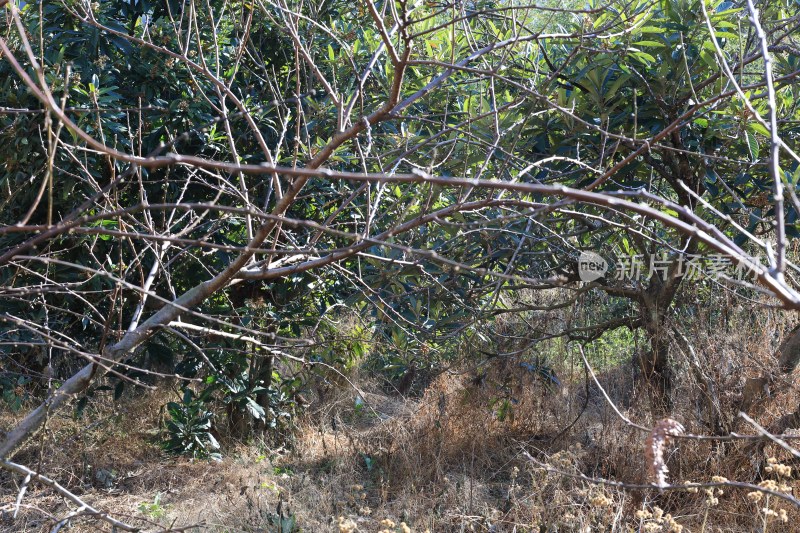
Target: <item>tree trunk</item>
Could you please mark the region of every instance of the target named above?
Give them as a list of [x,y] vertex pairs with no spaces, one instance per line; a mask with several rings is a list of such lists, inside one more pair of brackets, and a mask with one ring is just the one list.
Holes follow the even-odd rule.
[[260,370],[258,374],[258,380],[266,390],[257,394],[256,399],[257,403],[264,409],[265,415],[264,419],[261,421],[265,430],[270,426],[271,420],[269,419],[271,415],[270,411],[271,407],[270,402],[270,390],[272,386],[272,378],[274,363],[274,355],[269,354],[264,356]]
[[646,313],[651,316],[645,318],[644,325],[649,341],[649,350],[639,355],[639,364],[642,376],[652,392],[652,396],[656,406],[667,411],[672,408],[671,395],[673,383],[672,369],[669,360],[669,340],[666,328],[666,314],[656,310],[656,313]]
[[639,355],[639,364],[642,376],[650,389],[655,407],[668,412],[672,407],[671,393],[673,386],[673,374],[669,358],[670,337],[667,323],[670,309],[682,277],[678,270],[676,264],[673,263],[663,281],[656,273],[651,277],[650,284],[640,301],[640,312],[643,326],[648,336],[649,351]]

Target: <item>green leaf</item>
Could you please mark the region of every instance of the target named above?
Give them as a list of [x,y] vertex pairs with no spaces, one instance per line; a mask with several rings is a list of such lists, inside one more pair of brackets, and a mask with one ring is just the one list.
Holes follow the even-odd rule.
[[750,132],[762,135],[765,137],[769,137],[770,133],[768,129],[761,124],[757,122],[750,122],[747,124],[747,128]]
[[640,51],[634,51],[632,54],[634,57],[644,64],[648,65],[655,62],[656,58],[650,54]]
[[716,70],[718,67],[715,54],[711,53],[706,50],[701,50],[700,57],[703,62],[712,69]]
[[604,95],[605,101],[610,101],[616,94],[619,89],[626,83],[630,80],[630,76],[622,74],[611,85],[607,90]]
[[759,145],[756,136],[748,131],[745,131],[745,137],[748,147],[751,159],[754,162],[758,160],[759,154]]
[[246,408],[255,419],[259,420],[265,418],[265,412],[262,406],[255,402],[252,398],[248,397],[246,403]]

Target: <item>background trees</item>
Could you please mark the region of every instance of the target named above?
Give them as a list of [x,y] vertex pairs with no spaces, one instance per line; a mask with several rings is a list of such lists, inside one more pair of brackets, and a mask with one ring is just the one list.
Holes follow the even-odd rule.
[[[219,453],[212,430],[244,437],[258,426],[283,435],[314,380],[330,383],[367,357],[405,394],[417,372],[454,358],[456,353],[532,357],[531,368],[547,381],[559,381],[547,362],[535,356],[537,341],[557,337],[587,342],[622,328],[642,330],[648,347],[633,355],[658,413],[670,411],[676,382],[691,378],[674,367],[671,350],[685,328],[672,317],[690,317],[718,286],[788,310],[800,307],[791,261],[798,219],[795,80],[797,69],[794,5],[684,2],[668,0],[533,6],[499,2],[272,3],[208,2],[59,2],[7,6],[3,25],[0,183],[4,189],[0,257],[3,391],[13,406],[24,394],[49,398],[8,433],[0,452],[9,461],[59,407],[75,398],[78,411],[98,392],[159,383],[159,376],[179,374],[182,401],[169,404],[171,449],[203,456]],[[617,269],[591,282],[581,281],[579,258],[587,250],[601,255]],[[733,414],[715,411],[701,431],[729,433]],[[522,330],[504,331],[501,316],[528,320]],[[564,308],[583,311],[577,322],[564,320]]]

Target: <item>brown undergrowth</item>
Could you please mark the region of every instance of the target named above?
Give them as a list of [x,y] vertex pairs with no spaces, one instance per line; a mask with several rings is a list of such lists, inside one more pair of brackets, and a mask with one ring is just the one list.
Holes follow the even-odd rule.
[[[159,446],[161,405],[173,398],[165,392],[136,393],[115,404],[109,399],[98,400],[80,420],[63,413],[54,416],[34,444],[14,459],[49,475],[99,509],[149,528],[203,523],[199,530],[280,532],[277,519],[293,516],[302,531],[496,531],[715,531],[793,531],[800,514],[790,503],[748,489],[725,487],[661,492],[655,488],[633,490],[594,482],[586,478],[636,484],[649,483],[645,446],[648,434],[626,424],[603,396],[600,385],[626,418],[650,428],[667,415],[682,424],[688,434],[709,434],[720,429],[753,434],[754,430],[736,416],[745,379],[774,371],[772,355],[788,325],[779,314],[738,312],[722,329],[709,317],[678,323],[676,328],[690,343],[675,336],[674,365],[680,377],[668,412],[654,403],[629,363],[610,365],[596,360],[600,386],[589,380],[572,353],[556,368],[561,387],[514,358],[495,357],[477,367],[441,373],[417,399],[388,395],[366,377],[351,376],[361,389],[341,388],[308,409],[291,449],[270,449],[264,442],[228,443],[222,462],[191,461],[163,454]],[[790,454],[776,445],[670,439],[664,450],[668,483],[742,481],[781,491],[797,490],[796,467]],[[73,509],[53,492],[32,482],[16,520],[11,520],[19,481],[3,473],[1,528],[6,531],[50,531],[56,518]],[[761,400],[753,416],[764,427],[797,407],[800,396],[792,385]],[[101,525],[83,517],[71,520],[71,531],[95,531]],[[16,416],[4,412],[0,424],[10,428]]]

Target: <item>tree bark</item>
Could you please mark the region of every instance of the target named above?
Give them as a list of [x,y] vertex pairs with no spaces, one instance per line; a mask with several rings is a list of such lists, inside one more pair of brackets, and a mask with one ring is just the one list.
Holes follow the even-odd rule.
[[669,359],[669,339],[667,334],[666,323],[667,316],[663,309],[645,310],[646,317],[644,323],[645,330],[648,336],[650,345],[648,351],[639,355],[639,364],[644,380],[651,389],[656,404],[668,411],[672,406],[671,395],[673,384],[673,375]]
[[683,277],[682,263],[676,259],[668,267],[662,278],[657,272],[652,274],[649,285],[639,299],[641,321],[647,334],[650,346],[648,352],[639,355],[639,365],[644,379],[651,388],[656,405],[668,411],[672,408],[671,395],[674,377],[669,358],[670,343],[668,321],[670,310]]

